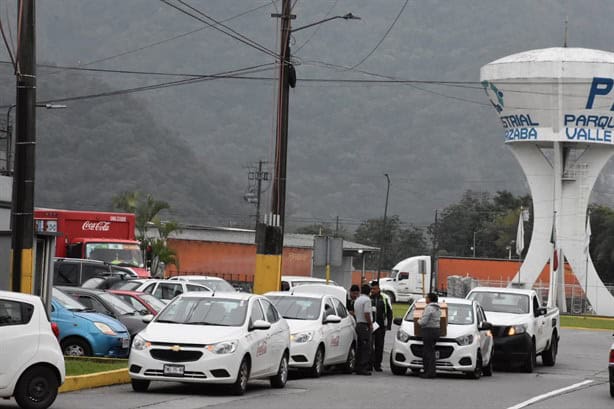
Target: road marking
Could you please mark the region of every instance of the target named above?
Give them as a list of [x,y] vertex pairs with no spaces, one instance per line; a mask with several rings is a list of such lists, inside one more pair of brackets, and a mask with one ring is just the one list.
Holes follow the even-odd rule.
[[526,407],[535,403],[549,398],[558,395],[562,394],[571,390],[576,389],[589,384],[593,382],[593,380],[585,380],[585,381],[575,384],[559,389],[534,397],[530,399],[508,408],[509,409],[520,409]]

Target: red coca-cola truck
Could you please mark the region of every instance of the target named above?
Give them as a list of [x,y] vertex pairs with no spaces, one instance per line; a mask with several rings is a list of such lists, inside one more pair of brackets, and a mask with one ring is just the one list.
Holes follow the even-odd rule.
[[81,211],[39,208],[35,210],[35,220],[37,231],[61,233],[56,242],[56,257],[90,259],[103,261],[120,266],[131,269],[140,277],[149,277],[150,273],[146,269],[142,251],[135,237],[135,215],[130,213]]

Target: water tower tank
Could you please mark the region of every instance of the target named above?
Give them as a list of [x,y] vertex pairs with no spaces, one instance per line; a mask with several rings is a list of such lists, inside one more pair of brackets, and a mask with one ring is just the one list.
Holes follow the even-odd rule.
[[551,276],[550,285],[551,301],[555,300],[564,312],[568,306],[578,313],[585,305],[570,305],[569,294],[565,294],[563,260],[567,261],[590,301],[591,308],[599,314],[614,315],[614,299],[597,274],[586,248],[586,232],[587,209],[592,189],[601,171],[614,152],[614,53],[580,48],[549,48],[523,52],[505,57],[483,66],[481,70],[481,81],[488,98],[498,114],[503,128],[503,139],[518,160],[527,178],[533,199],[534,223],[530,246],[519,272],[514,280],[527,286],[533,285],[546,263],[555,257],[550,264],[561,266]]

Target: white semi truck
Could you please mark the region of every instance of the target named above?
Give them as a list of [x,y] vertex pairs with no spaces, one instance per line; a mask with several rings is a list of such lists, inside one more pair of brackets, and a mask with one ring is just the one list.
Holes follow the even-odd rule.
[[394,266],[391,273],[391,277],[380,279],[380,290],[389,297],[392,303],[397,302],[410,302],[414,299],[424,297],[431,289],[431,280],[432,272],[430,256],[415,256],[403,260]]

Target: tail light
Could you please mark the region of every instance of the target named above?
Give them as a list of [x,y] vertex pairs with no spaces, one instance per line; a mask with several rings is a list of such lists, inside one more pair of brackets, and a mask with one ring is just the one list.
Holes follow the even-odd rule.
[[614,349],[611,349],[610,352],[609,358],[609,362],[610,364],[614,364]]
[[58,340],[59,342],[60,336],[60,331],[58,326],[54,321],[53,323],[52,321],[51,326],[52,331]]

